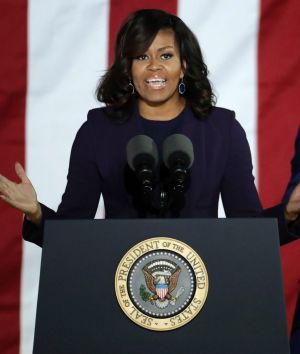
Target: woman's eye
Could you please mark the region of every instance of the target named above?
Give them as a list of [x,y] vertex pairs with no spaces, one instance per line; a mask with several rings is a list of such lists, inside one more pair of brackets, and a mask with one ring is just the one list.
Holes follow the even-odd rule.
[[145,54],[143,54],[136,57],[137,60],[141,60],[142,61],[147,59],[147,55]]
[[161,57],[163,60],[167,60],[173,57],[173,54],[171,53],[165,53],[161,55]]

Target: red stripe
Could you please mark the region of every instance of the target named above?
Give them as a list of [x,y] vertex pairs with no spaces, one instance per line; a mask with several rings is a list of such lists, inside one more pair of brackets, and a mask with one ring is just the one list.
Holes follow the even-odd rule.
[[[259,36],[258,61],[258,145],[259,167],[259,191],[264,206],[270,206],[279,202],[283,194],[290,176],[290,163],[293,153],[293,144],[300,121],[300,107],[299,103],[300,85],[300,52],[299,48],[300,28],[299,24],[300,12],[300,0],[290,0],[286,1],[276,0],[261,0],[261,16]],[[283,272],[286,307],[289,330],[291,329],[299,287],[298,281],[300,277],[299,257],[298,253],[300,248],[298,243],[293,243],[281,248],[281,257]]]
[[300,106],[299,102],[300,88],[300,52],[299,48],[300,28],[299,24],[300,12],[300,0],[261,0],[261,16],[259,36],[258,62],[258,135],[259,177],[259,191],[264,206],[270,206],[279,202],[287,184],[290,174],[290,162],[293,152],[293,144],[300,121]]
[[[0,6],[1,19],[0,24],[1,61],[0,70],[0,173],[15,180],[14,163],[17,160],[24,164],[24,132],[27,58],[27,0],[15,0],[13,1],[1,1]],[[0,258],[1,262],[0,287],[0,346],[2,354],[19,354],[19,329],[20,325],[19,316],[21,249],[21,227],[22,215],[0,201],[0,228],[1,232],[0,243]]]
[[132,12],[141,9],[151,8],[152,9],[161,9],[174,14],[177,14],[177,0],[170,0],[166,1],[156,0],[133,0],[129,1],[111,0],[110,3],[109,33],[109,63],[112,63],[114,55],[114,49],[115,39],[118,31],[125,18]]

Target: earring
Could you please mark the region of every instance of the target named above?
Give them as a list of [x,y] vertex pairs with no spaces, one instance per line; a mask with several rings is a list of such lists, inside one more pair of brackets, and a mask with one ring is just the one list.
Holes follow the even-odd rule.
[[134,86],[131,81],[132,80],[129,80],[128,89],[130,92],[131,90],[131,94],[134,95],[135,94],[135,90]]
[[181,95],[182,95],[184,94],[186,90],[186,86],[184,82],[183,83],[183,78],[181,78],[181,81],[179,85],[178,86],[178,90]]

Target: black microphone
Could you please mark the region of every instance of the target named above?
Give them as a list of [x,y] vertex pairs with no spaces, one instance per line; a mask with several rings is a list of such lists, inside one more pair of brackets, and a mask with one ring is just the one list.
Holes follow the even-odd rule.
[[141,191],[144,196],[149,197],[153,190],[155,182],[155,169],[158,163],[158,152],[157,147],[154,141],[149,137],[145,135],[137,135],[132,138],[127,144],[126,150],[127,154],[127,161],[129,166],[135,173],[140,184]]
[[170,181],[168,186],[171,190],[171,192],[179,193],[183,193],[185,191],[188,177],[188,171],[192,165],[194,160],[194,156],[193,145],[191,141],[187,136],[180,134],[174,134],[165,139],[163,146],[163,161],[166,166],[170,171]]

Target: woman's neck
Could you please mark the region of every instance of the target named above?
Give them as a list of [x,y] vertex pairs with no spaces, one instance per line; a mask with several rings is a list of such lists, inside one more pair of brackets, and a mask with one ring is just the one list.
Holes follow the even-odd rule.
[[168,102],[161,104],[154,105],[156,104],[149,104],[141,100],[138,100],[138,107],[139,113],[142,117],[146,119],[160,121],[165,121],[170,120],[175,118],[182,112],[185,107],[186,101],[182,97],[176,102]]

